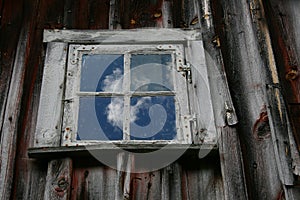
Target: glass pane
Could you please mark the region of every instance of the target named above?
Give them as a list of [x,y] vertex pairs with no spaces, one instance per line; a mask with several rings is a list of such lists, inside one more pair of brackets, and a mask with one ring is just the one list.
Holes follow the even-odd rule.
[[124,55],[83,55],[83,58],[81,70],[81,74],[80,91],[87,92],[121,92],[122,88],[124,69]]
[[169,54],[138,54],[131,56],[131,91],[172,91],[173,89],[172,64],[172,56]]
[[124,104],[123,102],[123,98],[95,97],[81,97],[79,105],[78,128],[77,140],[123,140],[123,133],[122,129],[123,125],[123,108]]
[[135,97],[131,98],[131,108],[130,112],[131,118],[130,128],[131,140],[173,140],[176,136],[176,126],[175,107],[174,96],[156,96],[154,97]]

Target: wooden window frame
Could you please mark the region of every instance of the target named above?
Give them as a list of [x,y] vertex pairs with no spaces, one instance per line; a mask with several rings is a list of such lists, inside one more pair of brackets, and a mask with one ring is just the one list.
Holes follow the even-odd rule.
[[[99,44],[95,45],[70,45],[69,46],[69,53],[67,73],[73,75],[67,77],[65,97],[70,101],[65,101],[65,107],[69,107],[69,104],[73,104],[71,109],[65,109],[64,116],[68,116],[71,120],[64,117],[62,129],[64,133],[62,143],[63,146],[67,145],[69,146],[99,144],[111,143],[118,144],[150,144],[154,142],[157,144],[161,144],[180,143],[191,144],[191,134],[190,127],[184,128],[183,123],[188,125],[188,122],[183,122],[187,120],[189,116],[188,94],[187,82],[180,72],[172,70],[173,81],[174,91],[158,91],[140,92],[130,91],[130,54],[170,54],[172,57],[172,66],[176,68],[177,71],[178,65],[182,66],[184,51],[183,45],[177,44],[176,45],[170,44],[163,45],[155,44],[143,44],[137,45],[133,44],[121,45],[103,45]],[[177,103],[175,103],[176,111],[176,119],[177,137],[172,140],[131,140],[127,137],[130,133],[125,131],[130,129],[128,120],[130,119],[125,117],[124,134],[123,140],[115,140],[111,141],[99,140],[76,140],[77,126],[78,119],[79,101],[80,96],[86,96],[113,97],[120,96],[124,97],[125,108],[129,104],[130,98],[136,96],[163,96],[163,95],[176,97]],[[118,93],[114,92],[80,92],[80,79],[83,55],[96,55],[98,54],[104,55],[107,54],[120,54],[124,55],[124,77],[123,86],[126,91]],[[124,111],[125,115],[130,112],[128,110]]]
[[[185,99],[189,105],[190,112],[189,115],[180,116],[184,119],[181,128],[186,129],[182,133],[191,135],[184,136],[182,140],[172,141],[152,141],[128,142],[121,141],[116,144],[127,144],[131,146],[135,144],[143,144],[148,145],[159,144],[167,144],[208,145],[216,146],[217,140],[217,135],[210,93],[205,54],[199,30],[163,29],[139,29],[141,30],[103,31],[56,30],[44,30],[44,42],[48,43],[46,55],[44,72],[36,131],[34,147],[56,147],[65,146],[98,145],[108,143],[103,141],[92,142],[76,142],[72,141],[73,136],[61,130],[70,130],[63,121],[63,114],[66,108],[65,103],[72,102],[72,97],[68,96],[64,93],[66,85],[67,67],[72,61],[72,56],[77,56],[76,54],[68,52],[69,46],[78,45],[83,48],[92,47],[99,45],[117,45],[131,46],[152,47],[158,49],[168,49],[171,45],[171,51],[176,53],[180,52],[184,52],[185,56],[181,59],[176,59],[177,72],[187,76],[188,83],[187,88],[188,97]],[[200,81],[197,79],[202,79],[197,88],[193,86],[193,82]],[[205,109],[200,108],[203,101],[205,104]],[[112,140],[110,143],[115,144]],[[78,57],[80,63],[80,56]]]

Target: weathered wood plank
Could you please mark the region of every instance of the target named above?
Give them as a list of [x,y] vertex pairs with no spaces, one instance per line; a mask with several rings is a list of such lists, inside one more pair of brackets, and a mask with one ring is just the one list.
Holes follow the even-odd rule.
[[[209,79],[203,76],[204,82],[209,84],[209,91],[211,95],[213,106],[215,123],[217,127],[221,127],[227,125],[234,125],[238,123],[234,105],[233,105],[227,81],[226,74],[224,68],[223,58],[220,49],[220,41],[218,36],[216,35],[213,24],[213,19],[211,15],[212,12],[210,3],[206,0],[202,0],[199,4],[200,9],[199,14],[203,19],[199,19],[203,30],[202,33],[204,48],[205,62],[207,66],[207,71]],[[218,18],[215,20],[219,20]]]
[[[276,156],[270,136],[270,126],[265,108],[266,104],[266,90],[265,86],[270,80],[267,75],[269,67],[265,62],[265,54],[261,53],[263,48],[260,38],[261,35],[257,33],[257,28],[258,24],[254,23],[253,15],[251,15],[251,7],[248,1],[220,1],[225,18],[225,23],[223,35],[221,41],[222,52],[226,58],[225,62],[229,83],[232,89],[232,93],[237,107],[240,124],[238,126],[244,159],[245,174],[248,194],[249,199],[256,199],[275,198],[281,189],[280,173],[277,169],[275,158]],[[221,35],[223,30],[220,30]]]
[[[103,31],[87,30],[83,31],[79,30],[44,30],[44,42],[69,42],[71,43],[76,41],[76,43],[95,43],[107,44],[114,43],[123,44],[134,43],[165,42],[180,41],[193,40],[197,40],[201,39],[200,33],[196,30],[169,29],[164,29],[159,31],[156,29],[146,29],[142,30],[115,30],[113,35],[111,31]],[[132,40],[133,37],[136,40]]]
[[[27,1],[23,8],[23,27],[29,27],[28,33],[26,57],[25,55],[24,62],[24,83],[20,89],[23,89],[25,95],[23,95],[22,99],[20,116],[18,120],[18,125],[19,127],[18,132],[16,158],[11,199],[42,199],[44,194],[47,163],[43,162],[36,162],[28,159],[27,152],[27,147],[33,144],[37,113],[38,109],[40,87],[42,70],[42,66],[44,53],[41,39],[42,37],[44,24],[48,28],[52,28],[54,27],[59,28],[63,27],[59,23],[59,17],[54,17],[59,15],[57,1],[50,0],[41,2],[36,0]],[[55,5],[57,13],[49,12],[48,14],[47,9],[51,9]],[[17,68],[21,70],[18,65]],[[19,3],[13,6],[19,5]],[[14,12],[18,12],[16,9]],[[14,37],[11,34],[10,37]],[[46,21],[50,23],[45,23]]]
[[[282,94],[289,105],[290,121],[293,128],[293,135],[288,136],[291,138],[295,138],[296,144],[290,143],[291,148],[296,148],[297,153],[293,154],[292,155],[294,161],[299,160],[299,156],[295,156],[299,153],[300,139],[299,118],[294,115],[295,110],[291,108],[295,105],[299,104],[300,98],[300,94],[299,90],[300,84],[299,74],[298,74],[300,62],[300,58],[299,54],[300,50],[300,42],[297,31],[300,27],[299,20],[299,12],[295,12],[300,9],[300,5],[298,1],[289,1],[285,2],[277,1],[271,1],[269,2],[263,2],[266,10],[267,20],[268,18],[268,24],[270,28],[270,36],[272,40],[272,44],[274,51],[275,59],[277,64],[277,68],[282,89]],[[294,172],[299,173],[298,168],[300,167],[299,163],[295,168]]]
[[[220,162],[222,174],[222,183],[220,180],[217,184],[222,184],[223,188],[218,190],[225,192],[221,194],[216,194],[216,199],[222,198],[229,199],[234,199],[237,197],[241,199],[248,199],[247,191],[244,173],[243,162],[238,133],[235,127],[228,127],[238,123],[238,122],[234,106],[232,102],[224,66],[222,54],[220,50],[220,39],[216,32],[218,32],[218,22],[219,24],[221,19],[218,15],[222,13],[215,5],[215,1],[210,2],[206,0],[202,0],[198,3],[200,8],[199,15],[199,22],[201,22],[203,40],[205,49],[205,57],[208,68],[207,69],[208,74],[212,101],[214,113],[214,121],[217,127],[218,142],[219,148]],[[213,11],[215,15],[213,20],[212,16]],[[233,166],[235,170],[232,170]]]
[[[271,126],[271,131],[274,147],[278,169],[280,177],[282,184],[290,186],[294,185],[295,180],[294,179],[292,164],[291,151],[289,134],[286,134],[289,128],[286,126],[290,125],[286,120],[286,115],[287,115],[282,97],[278,89],[279,88],[273,88],[269,85],[268,92],[268,97],[269,101],[268,110],[269,121]],[[292,140],[295,138],[291,138]]]
[[34,158],[48,159],[53,158],[60,158],[64,156],[74,157],[78,157],[78,158],[86,156],[91,156],[90,152],[94,153],[107,152],[113,152],[117,153],[120,152],[120,149],[125,150],[136,152],[149,152],[153,151],[158,150],[164,147],[166,154],[169,150],[170,156],[172,153],[181,152],[186,149],[186,155],[193,154],[197,154],[199,150],[211,152],[213,156],[217,150],[217,144],[206,144],[198,145],[194,144],[190,145],[170,144],[166,147],[163,143],[159,145],[155,144],[148,145],[150,144],[141,145],[131,144],[132,145],[126,144],[102,144],[100,145],[91,145],[87,150],[85,146],[79,146],[47,147],[29,148],[28,153],[29,157]]
[[38,23],[37,30],[35,31],[40,31],[46,28],[47,29],[52,29],[56,28],[60,29],[64,27],[63,17],[64,13],[64,2],[59,0],[50,0],[46,1],[42,1],[39,3],[35,3],[38,8],[34,8],[33,10],[36,14],[35,18],[36,22],[31,20],[32,23]]
[[166,166],[168,167],[166,167],[162,169],[161,170],[161,198],[162,200],[166,200],[170,199],[170,190],[169,185],[170,181],[169,180],[169,175],[170,167]]
[[95,199],[93,200],[102,199],[115,199],[115,189],[116,185],[117,171],[114,169],[104,166],[96,161],[88,158],[84,158],[80,160],[74,160],[74,164],[72,180],[72,190],[70,199],[74,200],[79,199]]
[[68,200],[70,195],[71,186],[72,168],[72,160],[67,158],[60,160],[54,160],[48,163],[48,169],[47,173],[45,189],[44,198],[46,200]]
[[148,199],[150,200],[161,199],[161,190],[160,192],[161,186],[161,175],[160,171],[154,171],[156,172],[142,173],[136,173],[132,175],[131,181],[131,185],[132,189],[130,198],[133,199]]
[[[219,140],[219,151],[221,164],[221,168],[223,177],[223,182],[225,190],[224,191],[224,199],[248,199],[247,190],[243,166],[243,162],[241,153],[240,142],[238,136],[237,130],[234,128],[228,127],[224,127],[218,129],[220,137]],[[234,171],[233,169],[234,166]]]
[[13,69],[15,56],[21,30],[22,18],[23,11],[22,9],[23,5],[23,1],[15,1],[3,0],[1,3],[1,17],[0,22],[1,26],[0,31],[0,67],[1,65],[0,72],[0,137],[2,132],[2,126],[4,118],[7,100]]
[[120,152],[122,153],[117,154],[117,175],[115,181],[115,191],[114,189],[115,194],[115,198],[116,200],[129,199],[125,197],[129,197],[129,193],[124,195],[127,195],[126,196],[122,196],[125,194],[123,192],[124,187],[128,187],[126,186],[125,185],[125,180],[124,180],[127,173],[125,170],[126,170],[126,160],[127,160],[126,156],[124,152]]
[[[295,181],[294,178],[293,171],[297,173],[298,170],[297,163],[299,163],[299,153],[295,152],[294,142],[294,138],[291,132],[291,128],[287,114],[286,108],[281,92],[278,88],[277,85],[280,79],[280,78],[277,72],[274,54],[271,44],[272,43],[270,34],[271,32],[266,28],[267,26],[266,21],[260,19],[262,18],[266,18],[264,6],[262,1],[257,2],[255,1],[250,2],[250,7],[254,23],[260,26],[255,26],[257,31],[257,36],[265,56],[266,65],[271,73],[268,77],[272,84],[268,85],[267,89],[268,105],[267,107],[269,119],[274,150],[278,170],[281,181],[285,188],[287,186],[293,185]],[[285,197],[290,198],[288,192]]]
[[100,1],[94,0],[90,0],[89,3],[89,28],[92,29],[108,29],[109,25],[109,12],[110,0],[104,0]]
[[156,26],[160,28],[173,28],[173,19],[172,6],[172,2],[170,1],[165,0],[162,2],[161,11],[159,10],[159,9],[153,14],[154,18],[155,18],[160,15],[160,11],[162,15],[162,20],[156,20]]
[[[23,193],[18,192],[19,194],[15,198],[27,200],[28,199],[44,199],[44,194],[46,182],[47,170],[48,164],[47,162],[43,162],[30,160],[26,160],[26,165],[28,165],[28,169],[30,170],[29,176],[26,177],[23,181],[27,182],[23,183],[27,185]],[[19,180],[20,181],[22,181],[23,180]]]
[[[193,41],[189,42],[186,50],[188,55],[187,54],[187,59],[191,67],[192,83],[188,83],[189,89],[189,97],[191,109],[191,115],[195,114],[197,118],[197,123],[192,125],[197,129],[193,131],[194,143],[217,143],[217,134],[215,126],[215,121],[224,120],[224,114],[220,118],[219,116],[215,118],[213,110],[213,104],[212,100],[218,98],[217,96],[211,96],[210,85],[208,77],[212,77],[208,73],[208,64],[205,60],[205,52],[202,41]],[[224,102],[225,100],[222,98]]]
[[89,1],[87,0],[81,0],[77,1],[75,0],[75,4],[74,1],[74,0],[72,2],[75,6],[75,19],[76,23],[74,28],[79,29],[88,29],[89,27],[89,13],[88,9],[89,5]]
[[124,0],[120,0],[120,13],[119,13],[121,21],[121,27],[124,29],[142,28],[149,27],[155,27],[158,25],[156,24],[161,24],[163,19],[162,19],[164,12],[162,15],[162,8],[163,0],[155,0],[157,1],[147,0],[142,1],[136,0],[128,1]]
[[7,98],[6,110],[3,121],[1,137],[0,154],[1,159],[0,184],[0,200],[9,199],[11,192],[13,172],[14,172],[14,167],[16,151],[16,146],[18,127],[18,120],[20,111],[20,107],[23,91],[23,86],[24,80],[26,53],[28,31],[27,29],[23,29],[20,37],[16,54],[11,81]]
[[205,159],[200,159],[196,160],[192,163],[184,162],[182,165],[182,195],[183,199],[191,200],[202,199],[222,200],[227,198],[224,195],[224,190],[221,172],[219,163],[217,158],[212,159],[208,158],[203,158]]
[[110,0],[110,4],[109,17],[109,30],[114,30],[121,29],[121,15],[120,11],[121,7],[120,4],[121,4],[120,0]]
[[[63,43],[49,43],[47,49],[47,53],[45,61],[43,80],[41,91],[41,95],[39,107],[34,146],[38,147],[55,146],[59,146],[62,133],[61,132],[61,121],[63,92],[64,86],[66,61],[67,53],[67,44]],[[51,94],[51,96],[48,95]]]
[[270,36],[271,36],[274,48],[275,57],[282,86],[285,88],[284,93],[286,100],[290,103],[300,103],[300,79],[298,73],[300,62],[300,58],[299,54],[300,50],[299,39],[298,34],[300,26],[299,21],[299,12],[296,11],[300,9],[299,1],[295,1],[291,0],[284,2],[277,0],[275,1],[263,2],[266,8],[267,20],[270,27]]
[[182,198],[182,178],[182,170],[181,165],[177,162],[175,162],[171,164],[171,170],[169,173],[170,176],[169,177],[170,183],[166,186],[170,188],[169,193],[170,191],[170,199],[175,200],[181,200]]

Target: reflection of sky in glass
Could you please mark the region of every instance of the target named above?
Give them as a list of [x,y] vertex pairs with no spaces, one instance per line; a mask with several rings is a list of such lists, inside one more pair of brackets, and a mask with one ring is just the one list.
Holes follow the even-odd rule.
[[98,54],[96,55],[83,55],[82,61],[81,74],[80,91],[87,92],[100,92],[104,91],[115,92],[120,92],[122,89],[122,77],[124,73],[124,55],[102,55]]
[[173,90],[172,67],[172,58],[170,54],[137,54],[131,56],[131,91],[168,91]]
[[[126,113],[130,119],[130,140],[173,140],[176,136],[176,124],[174,96],[144,96],[142,97],[131,97],[130,102],[130,113]],[[123,121],[125,117],[123,114],[124,106],[124,97],[100,97],[95,96],[87,97],[79,97],[79,104],[78,127],[77,140],[123,140]],[[96,55],[83,55],[83,60],[81,69],[80,92],[123,92],[122,90],[124,71],[124,55],[114,55],[98,54]],[[172,56],[169,54],[136,54],[131,56],[130,75],[131,81],[130,87],[132,91],[173,91],[172,64]]]
[[[131,98],[131,114],[134,113],[136,114],[130,118],[135,117],[135,120],[130,124],[131,140],[173,140],[176,136],[176,124],[175,109],[174,96],[156,96],[152,97],[135,97]],[[132,110],[136,108],[136,111]]]
[[[78,126],[77,140],[123,140],[123,132],[119,125],[123,123],[123,98],[96,97],[80,97],[79,109]],[[116,102],[118,107],[112,107],[114,112],[109,111],[109,106],[112,102]],[[115,124],[109,119],[115,119]]]

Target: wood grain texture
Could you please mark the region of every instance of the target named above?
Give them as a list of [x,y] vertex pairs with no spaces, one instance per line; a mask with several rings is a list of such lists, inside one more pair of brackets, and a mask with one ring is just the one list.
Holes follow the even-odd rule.
[[[290,139],[293,140],[292,135],[287,134],[287,130],[292,129],[287,126],[291,126],[286,120],[287,113],[282,96],[277,88],[268,87],[268,94],[269,104],[268,108],[269,114],[272,138],[273,140],[274,148],[279,174],[281,181],[284,185],[290,186],[294,185],[295,180],[294,179],[292,159],[292,153],[293,149],[290,145]],[[281,108],[282,109],[278,109],[278,107]]]
[[0,154],[1,159],[1,163],[0,180],[1,178],[0,187],[0,199],[7,199],[10,197],[12,184],[12,180],[14,169],[16,150],[16,145],[18,129],[18,121],[20,110],[20,106],[23,92],[22,87],[24,83],[24,77],[25,69],[24,71],[26,56],[26,44],[28,31],[27,29],[23,29],[20,37],[16,53],[16,58],[14,62],[14,69],[12,73],[11,83],[9,89],[5,111],[6,110],[3,121],[1,136]]
[[96,162],[92,162],[92,159],[83,159],[79,160],[74,160],[74,166],[72,180],[72,186],[71,195],[70,199],[100,199],[115,199],[115,191],[117,174],[117,170],[102,165]]
[[[227,75],[224,69],[223,55],[220,49],[220,37],[218,31],[219,29],[218,24],[220,19],[218,18],[221,13],[217,8],[214,1],[211,6],[210,1],[203,0],[199,2],[199,9],[200,7],[199,15],[203,17],[200,22],[203,30],[202,34],[205,50],[205,57],[207,65],[208,76],[214,113],[215,125],[216,125],[219,149],[221,171],[222,173],[222,181],[218,182],[219,184],[223,184],[223,192],[221,196],[216,195],[216,199],[220,198],[231,199],[248,199],[248,194],[245,179],[245,175],[238,131],[237,132],[236,127],[232,126],[238,123],[234,105],[232,101],[227,80]],[[224,61],[228,58],[224,57]],[[212,16],[214,16],[214,23]]]
[[0,137],[2,132],[2,126],[4,119],[6,104],[11,81],[15,57],[21,31],[22,19],[23,12],[22,8],[23,4],[23,1],[14,1],[2,0],[1,3],[1,13],[0,26],[1,24],[0,33],[0,63],[1,67],[0,70],[0,126]]
[[43,79],[38,115],[34,145],[37,147],[56,146],[60,146],[61,134],[61,126],[63,97],[63,93],[65,77],[65,73],[67,50],[67,44],[63,43],[49,43],[48,45],[46,58],[45,59],[45,63]]
[[281,1],[264,2],[264,4],[266,11],[268,25],[270,28],[270,35],[274,51],[275,59],[277,64],[278,74],[281,84],[282,89],[281,91],[283,96],[285,100],[288,104],[291,124],[293,128],[293,136],[296,140],[296,144],[299,154],[300,138],[300,132],[298,127],[299,123],[299,118],[294,115],[295,110],[293,109],[293,105],[299,104],[299,79],[299,68],[300,62],[299,51],[299,37],[297,37],[297,32],[300,26],[298,18],[299,14],[296,10],[300,7],[299,2],[290,0],[286,4]]
[[182,199],[192,200],[197,199],[211,199],[216,200],[227,199],[224,193],[226,188],[224,186],[220,168],[220,163],[217,157],[213,158],[206,158],[208,157],[202,159],[194,161],[192,165],[187,163],[182,165],[182,175],[181,180],[182,188]]
[[[201,38],[199,31],[195,30],[169,29],[164,29],[160,31],[156,29],[152,29],[145,29],[135,30],[136,29],[128,30],[115,30],[113,34],[109,31],[103,30],[104,31],[86,30],[45,30],[43,38],[44,38],[44,42],[59,42],[74,43],[76,40],[76,43],[83,43],[87,44],[90,43],[113,44],[119,44],[146,43],[161,42],[170,43],[175,41],[180,42],[184,42],[187,40],[196,40]],[[165,34],[161,34],[162,31]],[[132,38],[136,38],[133,41]]]
[[[237,110],[239,121],[238,129],[241,141],[248,195],[249,199],[255,199],[276,198],[281,189],[282,185],[280,178],[282,173],[278,168],[276,160],[277,153],[275,151],[273,141],[270,137],[270,122],[262,120],[267,102],[267,94],[265,85],[272,81],[268,70],[271,68],[265,60],[267,55],[263,53],[266,42],[259,37],[263,36],[258,30],[260,29],[255,15],[253,15],[253,4],[246,1],[221,1],[221,12],[224,16],[224,23],[220,24],[221,46],[223,55],[227,58],[224,62],[235,105],[238,105]],[[256,134],[262,135],[264,139],[257,139]],[[256,124],[260,124],[258,129]],[[264,17],[261,16],[260,21]],[[288,134],[283,132],[280,134]]]
[[[218,129],[223,138],[220,144],[220,157],[208,157],[200,160],[192,155],[182,157],[178,162],[158,171],[140,174],[124,173],[118,174],[116,170],[94,163],[88,159],[74,158],[74,170],[67,166],[66,174],[72,174],[71,193],[69,199],[115,199],[115,189],[122,177],[127,180],[126,187],[122,186],[117,191],[124,195],[124,188],[129,191],[129,199],[176,199],[175,193],[181,199],[219,199],[241,197],[247,197],[254,199],[268,199],[283,198],[298,199],[300,189],[294,186],[282,187],[281,181],[290,184],[289,175],[281,176],[290,169],[285,169],[278,173],[276,158],[284,161],[285,147],[288,155],[291,151],[286,143],[286,135],[281,135],[281,130],[271,137],[269,128],[274,125],[261,119],[273,116],[279,117],[275,104],[271,103],[272,109],[265,115],[264,105],[268,106],[265,90],[265,80],[272,81],[270,74],[275,72],[276,68],[270,67],[265,48],[273,48],[280,79],[285,81],[282,85],[284,98],[288,103],[296,132],[299,119],[297,112],[299,92],[298,64],[293,64],[299,61],[299,38],[296,33],[299,28],[298,1],[292,0],[284,1],[276,0],[263,2],[267,15],[266,19],[261,18],[257,1],[193,0],[149,0],[144,4],[153,6],[144,9],[141,3],[136,7],[142,9],[129,13],[136,8],[128,1],[115,0],[121,3],[115,14],[122,13],[118,19],[116,28],[128,28],[132,26],[167,27],[170,19],[174,27],[187,28],[202,27],[204,43],[207,53],[211,57],[208,70],[214,83],[211,88],[212,95],[217,97],[214,106]],[[96,29],[108,27],[109,9],[107,4],[108,0],[102,1],[90,0],[82,1],[38,0],[20,1],[0,0],[1,25],[0,30],[0,59],[1,63],[0,78],[0,107],[1,141],[1,184],[0,199],[44,199],[48,162],[30,159],[26,156],[26,148],[33,143],[36,115],[40,90],[42,67],[37,70],[43,56],[41,33],[43,29],[65,28],[69,29],[80,28]],[[231,99],[226,86],[226,77],[229,81],[229,85],[240,124],[236,127],[222,127],[226,124],[223,98]],[[266,39],[259,24],[268,21],[272,45],[264,46]],[[47,186],[53,187],[50,180],[55,180],[57,173],[50,173],[55,168],[51,167],[48,171]],[[282,152],[275,153],[273,149],[277,138]],[[82,36],[83,41],[93,38]],[[222,48],[225,67],[220,52]],[[20,44],[24,46],[24,51],[20,51]],[[68,159],[61,162],[71,164]],[[245,178],[248,188],[244,188]],[[60,160],[54,160],[49,163],[56,163]],[[242,148],[238,147],[240,138]],[[200,23],[196,23],[196,14]],[[46,195],[52,195],[47,189]],[[37,152],[40,156],[45,152]],[[213,5],[212,11],[209,2]],[[19,49],[16,48],[19,40]],[[23,27],[21,37],[21,24]],[[256,138],[253,133],[260,136]],[[40,77],[36,81],[35,76]],[[15,155],[16,163],[14,168]],[[226,70],[227,74],[222,73]]]
[[221,166],[223,177],[225,192],[224,190],[225,199],[248,199],[247,189],[245,179],[243,162],[241,153],[240,142],[238,136],[237,130],[235,128],[227,127],[222,127],[224,128],[219,128],[219,132],[220,136],[219,141],[219,147],[220,159],[222,164]]
[[67,158],[59,160],[57,160],[49,161],[48,166],[46,181],[44,197],[45,200],[68,200],[70,196],[71,187],[72,167],[72,160]]

